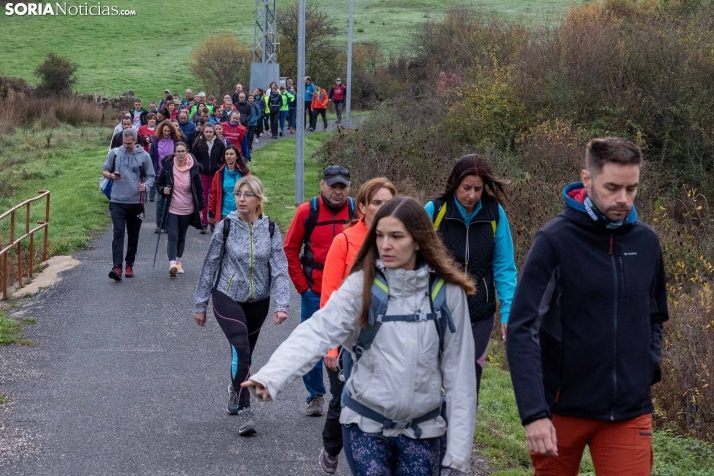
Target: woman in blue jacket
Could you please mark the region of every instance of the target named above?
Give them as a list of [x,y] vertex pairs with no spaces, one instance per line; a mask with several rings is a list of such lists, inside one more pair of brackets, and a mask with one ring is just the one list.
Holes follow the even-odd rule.
[[495,176],[487,162],[478,154],[470,154],[457,161],[447,181],[444,192],[438,197],[427,203],[425,207],[446,247],[454,259],[477,284],[477,294],[468,296],[469,311],[475,346],[477,393],[487,352],[488,344],[494,324],[496,308],[496,296],[500,300],[501,334],[504,343],[511,303],[515,291],[517,278],[513,244],[509,223],[501,203],[508,199],[505,188],[509,182]]

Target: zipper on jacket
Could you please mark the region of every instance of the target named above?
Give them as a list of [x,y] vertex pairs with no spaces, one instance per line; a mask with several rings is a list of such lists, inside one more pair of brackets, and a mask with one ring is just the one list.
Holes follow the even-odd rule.
[[250,290],[249,295],[249,299],[252,299],[254,294],[253,278],[254,258],[253,233],[253,223],[250,223],[249,226],[250,233],[249,244],[250,252],[249,275],[249,286]]
[[227,286],[227,290],[225,291],[229,292],[232,284],[232,282],[234,278],[235,274],[232,274],[230,278]]
[[465,274],[468,274],[468,265],[470,256],[469,247],[469,236],[470,226],[466,226],[467,232],[466,230],[465,249]]
[[617,339],[618,321],[617,317],[618,311],[619,289],[618,269],[615,257],[612,252],[613,246],[613,237],[611,234],[610,239],[610,250],[609,254],[611,258],[611,262],[613,271],[614,285],[614,297],[613,320],[613,328],[614,332],[613,339],[613,368],[612,372],[613,384],[613,397],[610,420],[615,420],[615,407],[617,399],[617,389],[618,385],[617,376]]
[[627,297],[627,291],[624,266],[622,255],[618,255],[618,260],[620,272],[622,295],[623,299]]

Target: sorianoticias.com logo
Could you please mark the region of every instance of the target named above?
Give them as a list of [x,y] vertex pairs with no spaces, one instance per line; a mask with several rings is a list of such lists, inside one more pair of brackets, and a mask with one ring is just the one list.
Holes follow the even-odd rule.
[[105,5],[101,3],[95,3],[69,4],[66,2],[44,3],[34,3],[25,2],[21,3],[5,3],[5,15],[10,16],[136,16],[136,10],[126,10],[114,5]]

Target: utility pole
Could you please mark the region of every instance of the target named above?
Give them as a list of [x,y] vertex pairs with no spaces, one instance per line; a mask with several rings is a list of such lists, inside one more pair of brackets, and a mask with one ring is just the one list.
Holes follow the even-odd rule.
[[297,77],[295,83],[297,85],[296,136],[296,154],[295,177],[295,204],[298,205],[304,201],[304,140],[305,132],[304,115],[305,103],[304,99],[305,91],[304,79],[305,75],[305,0],[299,0],[298,9],[298,56]]
[[348,32],[347,70],[347,78],[346,76],[347,84],[346,104],[345,113],[345,128],[350,128],[351,95],[352,75],[352,42],[353,20],[353,0],[349,0],[349,9]]

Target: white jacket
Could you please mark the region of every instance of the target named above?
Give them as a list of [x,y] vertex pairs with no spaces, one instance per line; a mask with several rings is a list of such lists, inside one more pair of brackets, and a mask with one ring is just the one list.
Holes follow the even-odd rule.
[[[459,286],[446,284],[446,301],[456,328],[455,334],[447,330],[441,362],[438,357],[439,339],[434,321],[383,323],[371,346],[356,364],[347,383],[353,397],[364,405],[395,421],[409,421],[436,409],[442,401],[442,387],[446,397],[449,426],[446,454],[441,464],[467,473],[471,457],[477,401],[476,392],[474,345],[465,293]],[[349,351],[354,347],[360,328],[356,322],[362,310],[362,271],[349,276],[324,307],[295,329],[290,336],[275,352],[268,363],[250,379],[265,386],[272,398],[296,378],[305,374],[331,349],[341,345]],[[430,313],[429,282],[430,268],[424,267],[414,271],[386,268],[378,261],[389,285],[388,315]],[[355,424],[363,431],[372,433],[382,431],[386,437],[403,434],[415,439],[414,430],[383,429],[381,424],[360,415],[348,408],[342,408],[340,423]],[[419,424],[423,438],[441,437],[446,431],[446,422],[440,417]]]

